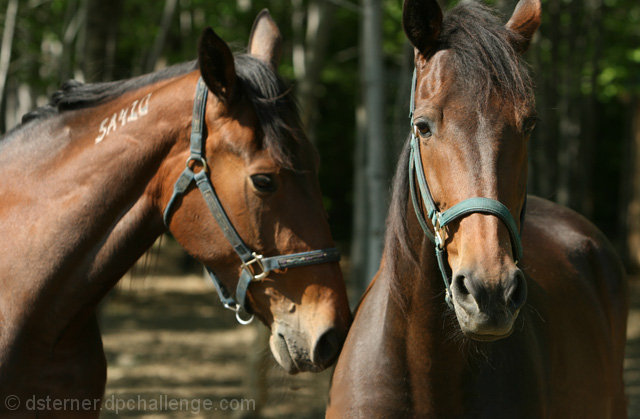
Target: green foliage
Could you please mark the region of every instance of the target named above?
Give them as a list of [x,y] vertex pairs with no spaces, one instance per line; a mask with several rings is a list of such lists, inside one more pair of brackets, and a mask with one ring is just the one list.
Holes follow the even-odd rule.
[[[605,137],[600,139],[604,144],[615,144],[607,149],[612,153],[622,150],[620,132],[615,139],[606,126],[626,126],[628,114],[620,111],[630,99],[640,95],[640,2],[636,0],[605,0],[600,13],[595,10],[598,0],[543,0],[543,25],[528,56],[538,83],[538,93],[557,74],[556,92],[580,99],[591,95],[594,78],[599,109],[613,109],[617,111],[600,112],[596,129]],[[321,75],[321,82],[316,91],[319,98],[317,112],[320,116],[315,135],[322,160],[321,181],[335,234],[340,240],[348,240],[351,229],[353,154],[355,131],[355,109],[360,97],[360,76],[358,66],[359,26],[362,20],[356,0],[341,0],[336,2],[329,45]],[[66,79],[79,74],[83,58],[81,29],[74,34],[71,28],[88,0],[21,0],[8,85],[11,89],[26,83],[40,103]],[[281,73],[291,81],[294,77],[292,58],[292,3],[288,1],[264,0],[179,0],[162,54],[161,63],[167,65],[197,58],[197,39],[204,27],[210,26],[238,52],[245,49],[253,19],[262,8],[269,7],[285,38]],[[114,13],[113,24],[117,26],[113,79],[127,78],[141,73],[160,27],[164,2],[143,0],[125,0],[119,13]],[[408,92],[403,92],[402,77],[410,77],[405,38],[401,25],[402,0],[383,0],[383,46],[386,62],[388,127],[405,114]],[[491,1],[510,12],[515,1]],[[607,171],[618,163],[613,154],[607,158]],[[389,128],[390,139],[397,135]],[[0,3],[0,15],[6,7]],[[539,104],[545,104],[545,98],[540,97]],[[456,1],[442,1],[451,5]]]
[[603,63],[602,70],[598,77],[600,97],[604,102],[627,96],[640,94],[640,3],[632,0],[606,0],[606,4],[603,34],[605,47],[602,61]]

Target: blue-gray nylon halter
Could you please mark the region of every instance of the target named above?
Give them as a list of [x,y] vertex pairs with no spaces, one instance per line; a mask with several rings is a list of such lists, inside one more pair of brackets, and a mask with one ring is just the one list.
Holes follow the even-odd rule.
[[[208,89],[201,77],[197,84],[193,109],[192,126],[190,140],[190,155],[186,163],[186,167],[174,185],[173,194],[164,211],[163,218],[165,224],[168,228],[172,208],[177,198],[184,195],[194,181],[201,192],[208,207],[225,236],[241,260],[241,273],[238,281],[234,298],[229,292],[211,269],[205,265],[207,271],[225,308],[233,310],[239,323],[248,324],[254,319],[253,314],[249,319],[245,320],[240,317],[240,309],[250,312],[246,304],[246,293],[251,281],[264,279],[271,271],[339,261],[340,257],[338,250],[334,248],[325,249],[272,257],[265,257],[249,249],[238,234],[223,208],[208,176],[209,169],[206,158],[203,153],[203,133]],[[194,161],[202,165],[199,171],[195,173],[191,166]]]
[[[426,236],[434,243],[438,266],[445,286],[445,300],[449,306],[453,307],[449,277],[445,260],[445,227],[453,221],[473,213],[482,213],[496,216],[504,223],[508,230],[510,236],[513,254],[516,264],[522,257],[523,252],[520,235],[517,225],[508,208],[498,200],[482,197],[475,197],[464,200],[444,211],[439,211],[432,196],[427,183],[421,157],[419,136],[413,119],[415,107],[415,94],[417,79],[416,72],[414,68],[410,105],[411,137],[409,167],[409,178],[411,199],[418,221]],[[427,216],[425,220],[415,186],[416,177],[418,182],[418,187]],[[524,214],[524,206],[520,217],[522,225]],[[432,232],[427,223],[427,219],[431,222]]]

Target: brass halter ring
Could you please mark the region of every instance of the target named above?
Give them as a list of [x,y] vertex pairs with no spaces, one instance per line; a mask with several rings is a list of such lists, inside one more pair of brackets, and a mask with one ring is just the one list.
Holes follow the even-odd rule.
[[192,161],[197,162],[202,166],[201,170],[208,174],[209,170],[206,160],[202,157],[198,157],[193,155],[190,156],[189,156],[186,162],[186,167],[194,172],[195,174],[195,170],[191,169],[190,164]]

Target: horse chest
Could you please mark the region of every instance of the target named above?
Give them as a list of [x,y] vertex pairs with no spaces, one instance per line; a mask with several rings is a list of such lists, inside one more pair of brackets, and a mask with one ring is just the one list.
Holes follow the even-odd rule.
[[546,383],[547,379],[539,356],[522,345],[510,348],[509,342],[497,344],[485,358],[472,361],[462,377],[463,385],[464,417],[484,418],[533,417],[543,417],[546,395]]
[[503,341],[485,343],[453,341],[453,338],[425,332],[420,340],[415,340],[407,348],[414,348],[409,354],[404,365],[404,375],[410,378],[406,390],[412,395],[411,402],[413,414],[428,417],[471,417],[475,418],[530,417],[543,417],[548,403],[548,388],[549,374],[545,352],[538,344],[534,330],[525,327]]

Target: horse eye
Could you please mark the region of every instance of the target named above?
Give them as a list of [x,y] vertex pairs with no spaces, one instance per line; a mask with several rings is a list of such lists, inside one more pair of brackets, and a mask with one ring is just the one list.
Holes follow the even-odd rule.
[[523,124],[523,130],[526,135],[530,135],[533,131],[535,128],[538,121],[538,118],[534,116],[535,117],[530,117],[525,120]]
[[277,185],[274,179],[273,175],[267,174],[256,174],[251,176],[251,179],[254,186],[259,192],[270,193],[275,192]]
[[431,136],[432,134],[431,128],[429,124],[425,121],[416,121],[415,125],[421,137],[427,138]]

